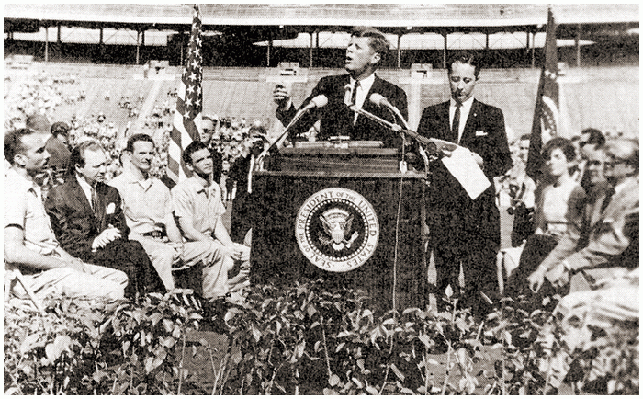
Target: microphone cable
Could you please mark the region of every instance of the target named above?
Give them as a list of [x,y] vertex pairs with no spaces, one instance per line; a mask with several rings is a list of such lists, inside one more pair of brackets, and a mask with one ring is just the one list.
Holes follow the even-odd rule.
[[[392,307],[394,317],[397,317],[397,301],[396,297],[397,285],[397,268],[399,248],[399,233],[401,217],[401,210],[404,178],[404,174],[400,171],[399,187],[398,192],[398,206],[396,214],[395,240],[394,251],[393,275],[392,298]],[[406,140],[402,134],[402,159],[404,161]]]

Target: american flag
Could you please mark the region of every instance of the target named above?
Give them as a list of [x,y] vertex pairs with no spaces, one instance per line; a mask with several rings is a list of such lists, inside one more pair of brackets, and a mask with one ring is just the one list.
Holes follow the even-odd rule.
[[557,26],[554,19],[552,9],[548,8],[545,49],[545,62],[541,74],[537,92],[536,104],[529,147],[526,172],[530,177],[537,178],[540,174],[544,161],[541,155],[542,146],[553,137],[560,136],[560,120],[558,72],[558,52],[556,38]]
[[201,122],[202,102],[202,56],[201,17],[199,7],[194,5],[194,16],[187,51],[187,59],[185,68],[177,90],[176,108],[174,114],[174,124],[169,146],[168,175],[176,182],[186,177],[188,172],[182,159],[182,151],[191,142],[199,139],[199,131]]

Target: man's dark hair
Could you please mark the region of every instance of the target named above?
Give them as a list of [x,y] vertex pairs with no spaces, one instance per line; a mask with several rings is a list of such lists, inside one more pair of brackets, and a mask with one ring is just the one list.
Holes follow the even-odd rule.
[[102,151],[106,153],[105,149],[102,146],[98,141],[91,140],[87,140],[82,142],[74,147],[71,152],[69,165],[68,172],[69,175],[73,175],[75,172],[75,166],[78,165],[82,167],[85,163],[84,155],[87,150],[94,151]]
[[389,52],[390,45],[385,35],[380,31],[374,28],[357,27],[351,32],[351,37],[362,38],[364,37],[369,38],[369,44],[372,49],[376,52],[380,54],[380,64],[383,57]]
[[574,161],[576,157],[576,150],[574,146],[570,140],[565,138],[560,137],[556,137],[548,141],[545,145],[542,150],[543,160],[547,160],[551,154],[554,149],[560,149],[566,158],[568,162]]
[[457,62],[464,64],[469,64],[474,66],[474,75],[478,80],[479,76],[481,67],[480,59],[473,53],[469,52],[456,52],[451,55],[447,64],[447,68],[449,76],[452,72],[452,65]]
[[520,137],[519,141],[530,141],[531,135],[529,134],[525,134]]
[[16,130],[6,133],[4,139],[4,156],[7,161],[12,165],[14,165],[14,158],[16,154],[22,154],[26,149],[22,142],[22,138],[35,132],[35,131],[25,128]]
[[129,137],[127,144],[124,151],[126,151],[130,153],[134,153],[133,152],[134,143],[139,142],[149,142],[153,144],[154,144],[152,137],[147,134],[142,133],[138,133]]
[[192,159],[192,154],[203,149],[208,149],[208,146],[204,143],[200,141],[194,141],[189,144],[188,145],[185,149],[182,156],[185,163],[186,164],[192,165],[193,164]]
[[581,131],[581,136],[584,135],[589,134],[590,136],[587,142],[580,143],[582,145],[594,145],[601,146],[606,142],[603,132],[597,129],[592,128],[588,128]]
[[69,125],[63,121],[59,121],[52,124],[51,129],[52,137],[57,138],[59,134],[61,134],[66,138],[68,139],[68,133],[70,129]]

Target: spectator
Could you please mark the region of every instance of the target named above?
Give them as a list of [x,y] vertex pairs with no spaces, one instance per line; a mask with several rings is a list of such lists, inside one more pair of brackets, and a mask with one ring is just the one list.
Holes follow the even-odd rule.
[[5,181],[5,203],[10,205],[5,207],[4,244],[5,268],[17,268],[23,274],[26,286],[37,295],[45,296],[53,291],[59,291],[66,295],[73,297],[114,301],[124,299],[124,289],[128,283],[127,275],[121,271],[87,264],[66,252],[57,241],[41,200],[40,190],[34,181],[34,177],[42,173],[46,167],[49,156],[45,148],[51,134],[47,132],[38,132],[24,129],[5,134],[4,156],[11,165]]
[[[507,295],[515,298],[521,294],[529,294],[527,283],[527,278],[556,246],[561,237],[570,234],[576,234],[581,229],[582,211],[585,199],[585,192],[571,176],[571,169],[576,163],[576,155],[575,148],[570,140],[558,137],[550,140],[543,149],[543,157],[546,161],[547,179],[537,190],[537,198],[534,215],[535,233],[528,238],[521,256],[518,267],[512,274],[507,284]],[[534,305],[540,305],[540,294],[531,299]]]
[[579,143],[581,162],[579,166],[579,176],[581,187],[587,191],[591,184],[591,180],[587,172],[587,161],[594,150],[595,151],[605,143],[605,138],[601,131],[590,128],[582,131]]
[[163,291],[163,286],[146,253],[139,242],[127,240],[129,231],[121,206],[121,201],[118,190],[105,184],[107,165],[107,153],[97,142],[86,141],[73,149],[71,156],[72,167],[65,183],[52,189],[45,203],[46,209],[51,219],[53,230],[61,244],[67,252],[89,263],[121,270],[128,275],[130,283],[125,290],[125,295],[130,298],[134,298],[136,293],[142,294],[146,292]]
[[70,143],[69,132],[71,128],[68,124],[62,121],[53,123],[51,127],[52,136],[57,139],[62,143],[69,148]]
[[[48,162],[48,166],[52,173],[52,177],[56,182],[51,182],[52,186],[62,181],[62,177],[65,173],[68,167],[70,153],[66,145],[64,144],[52,134],[46,144],[46,151],[51,155]],[[32,114],[27,118],[26,123],[27,129],[38,132],[49,133],[53,131],[53,127],[45,115],[39,114]]]
[[181,236],[175,224],[172,212],[172,206],[169,189],[157,178],[150,175],[154,153],[154,144],[150,136],[143,134],[134,134],[129,138],[125,150],[128,160],[127,167],[122,174],[111,180],[110,185],[118,189],[122,202],[122,206],[130,232],[130,239],[140,242],[150,258],[154,267],[162,280],[166,290],[170,291],[176,288],[174,278],[172,274],[172,266],[179,258],[183,251],[183,244]]
[[511,200],[511,206],[507,211],[514,216],[511,238],[513,247],[521,246],[530,235],[534,233],[535,229],[533,222],[533,213],[535,205],[535,195],[536,185],[532,178],[526,175],[525,169],[528,154],[530,135],[523,135],[515,145],[515,150],[512,169],[503,177],[502,182],[503,187],[507,186]]
[[151,259],[167,290],[176,289],[171,267],[180,260],[188,267],[198,269],[201,265],[205,266],[201,280],[205,283],[200,287],[191,287],[198,293],[202,292],[204,298],[213,299],[220,295],[208,282],[217,280],[218,272],[214,266],[215,260],[213,254],[199,242],[188,242],[184,244],[182,236],[176,224],[173,212],[173,206],[170,190],[157,178],[150,175],[154,150],[154,143],[148,134],[135,134],[129,138],[125,151],[130,158],[129,167],[119,176],[112,180],[111,185],[118,189],[123,202],[123,209],[130,231],[130,239],[139,241]]
[[[605,193],[596,197],[592,208],[600,215],[597,221],[589,226],[588,241],[586,246],[560,261],[552,262],[543,262],[529,278],[531,290],[538,291],[546,278],[554,285],[560,286],[570,282],[570,292],[590,289],[594,281],[609,278],[623,271],[623,262],[613,262],[626,251],[632,240],[628,227],[634,215],[638,215],[639,197],[638,171],[639,165],[637,140],[617,139],[607,145],[607,159],[604,166],[604,173],[609,185]],[[638,266],[636,262],[627,262],[627,264]]]
[[231,237],[234,242],[243,242],[246,235],[251,227],[252,215],[253,207],[252,203],[253,197],[249,190],[248,186],[249,182],[248,178],[250,173],[252,156],[260,155],[264,148],[265,129],[261,126],[259,127],[254,127],[250,129],[250,139],[242,143],[240,156],[236,158],[230,169],[226,183],[233,184],[236,182],[237,189],[232,203],[231,216]]
[[212,137],[215,131],[215,122],[208,117],[203,117],[200,135],[200,140],[207,145],[210,151],[211,156],[213,163],[213,170],[212,174],[213,178],[213,181],[220,185],[221,184],[222,164],[223,161],[222,156],[218,150],[214,147],[212,141]]
[[207,260],[203,275],[203,290],[210,298],[226,296],[230,289],[228,282],[228,272],[233,266],[233,260],[248,261],[250,248],[245,246],[233,243],[228,232],[223,223],[222,216],[225,210],[221,201],[219,185],[211,179],[213,167],[208,147],[203,142],[192,142],[186,148],[183,154],[183,159],[187,167],[194,175],[180,182],[172,191],[175,213],[184,236],[190,244],[198,244],[203,251],[203,257]]

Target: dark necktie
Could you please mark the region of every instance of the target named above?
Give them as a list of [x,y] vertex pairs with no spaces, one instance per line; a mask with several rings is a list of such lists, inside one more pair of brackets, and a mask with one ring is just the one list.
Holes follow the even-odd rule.
[[[355,83],[352,94],[351,103],[353,106],[357,107],[356,104],[356,93],[359,86],[359,81],[356,80]],[[356,120],[358,116],[358,114],[356,111],[353,120],[353,126],[356,122]]]
[[97,197],[96,188],[97,187],[93,186],[91,188],[91,203],[92,209],[96,217],[98,217],[98,201]]
[[603,214],[605,210],[611,201],[613,196],[615,192],[615,188],[611,188],[606,191],[606,194],[601,207],[601,214]]
[[359,81],[356,80],[353,90],[352,94],[351,103],[352,105],[356,105],[356,93],[358,88],[360,84]]
[[456,109],[451,129],[453,136],[454,134],[454,136],[456,144],[459,140],[459,129],[460,115],[462,104],[458,102],[456,102]]

